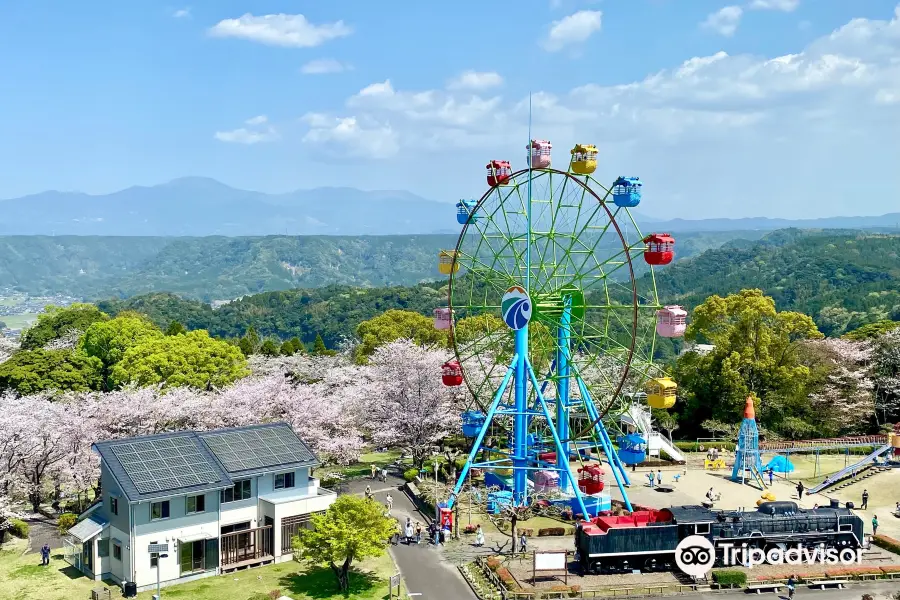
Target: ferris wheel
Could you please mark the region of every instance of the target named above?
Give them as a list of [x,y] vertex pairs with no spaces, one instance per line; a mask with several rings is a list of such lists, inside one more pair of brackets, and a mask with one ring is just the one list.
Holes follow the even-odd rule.
[[[578,494],[568,457],[592,446],[607,456],[627,505],[628,478],[606,430],[628,406],[628,398],[656,375],[652,361],[657,331],[669,337],[669,328],[660,329],[659,314],[665,312],[658,298],[652,266],[672,262],[674,241],[668,234],[642,235],[629,210],[640,203],[642,184],[638,178],[618,177],[608,188],[592,177],[598,163],[596,146],[576,144],[566,171],[551,168],[551,143],[545,140],[531,140],[527,147],[528,169],[513,172],[508,161],[492,160],[486,165],[488,189],[478,201],[460,201],[456,214],[462,229],[454,250],[441,251],[439,266],[449,276],[448,307],[435,312],[437,326],[450,328],[455,360],[445,365],[444,380],[449,386],[465,382],[472,395],[471,412],[489,421],[499,414],[508,416],[510,445],[493,458],[495,463],[509,462],[514,472],[513,493],[519,502],[527,495],[526,469],[541,467],[541,449],[555,450],[561,488]],[[473,448],[470,464],[479,448]]]

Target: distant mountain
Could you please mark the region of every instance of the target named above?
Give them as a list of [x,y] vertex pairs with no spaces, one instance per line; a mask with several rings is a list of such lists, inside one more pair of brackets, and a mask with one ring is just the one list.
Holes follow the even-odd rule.
[[[403,190],[367,191],[344,187],[332,187],[273,194],[236,189],[209,178],[187,177],[151,187],[136,186],[106,195],[51,191],[0,201],[0,235],[92,235],[147,236],[360,235],[384,235],[458,233],[451,202],[435,202]],[[679,219],[663,221],[638,212],[634,213],[636,221],[645,229],[681,232],[760,230],[767,231],[788,227],[815,228],[898,228],[900,213],[874,217],[837,217],[824,219],[792,220],[763,218],[688,220]]]

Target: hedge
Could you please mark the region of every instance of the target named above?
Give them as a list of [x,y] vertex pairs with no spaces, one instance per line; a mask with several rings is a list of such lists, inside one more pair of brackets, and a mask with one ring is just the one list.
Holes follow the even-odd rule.
[[65,535],[69,530],[72,527],[76,524],[78,518],[76,514],[72,513],[64,513],[59,516],[58,520],[57,525],[58,530],[61,535]]
[[900,542],[894,538],[881,534],[877,534],[871,538],[871,542],[880,547],[894,553],[900,553]]
[[871,566],[844,567],[825,570],[825,575],[832,578],[848,577],[852,578],[863,574],[872,575],[881,575],[882,572],[879,566]]
[[419,470],[415,468],[411,468],[403,471],[403,477],[406,482],[410,482],[414,481],[419,474]]
[[566,527],[550,527],[548,528],[542,528],[538,530],[538,537],[557,536],[562,536],[566,534]]
[[695,441],[676,441],[675,446],[680,450],[690,452],[700,452],[699,446],[703,446],[704,451],[714,448],[721,450],[726,449],[724,450],[734,451],[736,446],[735,442],[703,442],[699,443]]
[[501,564],[500,559],[494,556],[486,558],[486,564],[491,571],[496,572],[500,568]]
[[715,582],[721,586],[745,586],[747,581],[747,576],[745,572],[734,570],[712,570],[712,576]]
[[22,539],[27,539],[29,535],[29,524],[20,519],[10,519],[9,521],[10,525],[9,530],[12,535]]
[[500,567],[502,568],[497,569],[496,574],[507,590],[513,591],[519,589],[519,585],[508,569],[504,567]]

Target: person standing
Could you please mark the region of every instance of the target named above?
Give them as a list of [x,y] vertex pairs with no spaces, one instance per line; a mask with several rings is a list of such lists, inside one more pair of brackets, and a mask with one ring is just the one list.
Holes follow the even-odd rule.
[[51,550],[49,544],[45,543],[41,548],[40,552],[42,559],[42,566],[48,566],[50,562],[50,558]]
[[520,536],[520,553],[524,554],[527,550],[527,537],[525,532],[523,531]]
[[660,486],[662,485],[662,476],[661,469],[658,469],[657,472],[657,485]]
[[795,586],[795,577],[792,573],[789,577],[786,584],[788,591],[788,598],[793,598],[794,594]]
[[374,463],[370,465],[371,473],[371,479],[374,480],[376,479],[376,474],[377,468],[375,464]]
[[861,510],[866,510],[868,502],[869,496],[867,489],[864,489],[864,490],[862,494],[862,499]]
[[475,547],[482,547],[485,542],[484,533],[482,528],[479,523],[476,528],[475,537]]
[[654,488],[654,475],[652,471],[648,472],[647,476],[649,480],[649,484],[650,488]]
[[386,468],[382,468],[381,471],[381,480],[382,482],[386,482],[387,476],[387,472]]
[[803,490],[804,492],[804,486],[802,482],[802,481],[798,482],[798,483],[796,487],[798,494],[798,500],[802,500]]
[[393,506],[393,498],[392,496],[389,492],[386,496],[386,503],[388,511],[388,514],[390,514],[392,510]]
[[770,467],[768,470],[769,484],[771,487],[773,484],[774,472],[773,468]]
[[422,527],[421,523],[417,521],[416,524],[415,535],[416,543],[417,545],[421,543],[422,535]]
[[877,515],[873,515],[872,522],[873,532],[873,536],[877,535],[877,531],[879,524],[878,520]]
[[413,525],[410,518],[408,516],[407,519],[404,532],[406,540],[406,544],[408,545],[412,542],[414,534]]
[[367,485],[364,494],[366,499],[372,499],[373,497],[373,493],[371,489],[371,486]]

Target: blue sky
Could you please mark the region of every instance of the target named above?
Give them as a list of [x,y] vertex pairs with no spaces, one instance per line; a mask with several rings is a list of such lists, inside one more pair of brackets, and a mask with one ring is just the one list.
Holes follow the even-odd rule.
[[739,2],[700,0],[523,0],[519,3],[449,2],[196,1],[185,4],[97,0],[81,3],[31,0],[4,4],[0,16],[0,199],[51,189],[105,193],[133,185],[151,185],[189,174],[213,177],[236,187],[274,192],[322,186],[409,190],[431,199],[449,201],[484,191],[483,164],[490,158],[508,158],[521,167],[527,138],[527,96],[533,92],[535,136],[551,139],[559,166],[577,141],[600,146],[601,179],[634,173],[645,180],[643,212],[664,217],[819,216],[881,213],[900,209],[900,6],[896,0],[746,0]]

